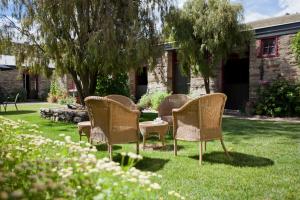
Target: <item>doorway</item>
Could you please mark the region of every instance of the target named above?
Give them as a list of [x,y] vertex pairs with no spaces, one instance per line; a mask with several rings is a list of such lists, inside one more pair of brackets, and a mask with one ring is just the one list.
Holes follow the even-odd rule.
[[140,70],[142,71],[137,72],[136,77],[136,99],[140,99],[141,97],[142,96],[147,93],[148,77],[148,72],[147,67],[144,67]]
[[172,53],[172,73],[173,71],[172,88],[173,94],[188,94],[189,92],[190,78],[190,74],[183,74],[183,73],[179,65],[179,63],[177,57],[177,53],[178,52],[174,51]]
[[246,103],[249,99],[249,53],[247,53],[246,56],[241,58],[238,54],[232,54],[229,58],[226,63],[223,67],[223,91],[227,96],[227,101],[225,107],[226,109],[239,110],[244,110]]

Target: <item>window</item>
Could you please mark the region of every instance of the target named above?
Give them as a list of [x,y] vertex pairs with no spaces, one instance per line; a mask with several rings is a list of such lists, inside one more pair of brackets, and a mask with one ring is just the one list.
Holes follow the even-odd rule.
[[263,57],[271,57],[278,56],[277,45],[278,45],[277,42],[277,38],[275,37],[271,37],[273,38],[269,38],[261,39],[260,56]]

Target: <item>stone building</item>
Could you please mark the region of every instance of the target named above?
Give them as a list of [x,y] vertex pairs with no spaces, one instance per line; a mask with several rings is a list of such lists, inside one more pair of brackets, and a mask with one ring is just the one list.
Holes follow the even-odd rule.
[[29,70],[23,70],[21,71],[16,68],[16,64],[15,57],[6,55],[0,55],[0,92],[1,98],[6,98],[3,96],[10,95],[14,95],[19,92],[26,91],[26,95],[22,98],[31,99],[45,99],[49,91],[50,85],[50,80],[42,75],[33,75],[27,72]]
[[[294,14],[262,20],[252,22],[248,24],[254,30],[254,40],[247,46],[243,47],[243,52],[233,53],[228,57],[227,61],[222,61],[215,69],[215,75],[211,81],[211,92],[222,92],[226,94],[228,98],[226,108],[231,109],[243,109],[247,101],[254,101],[257,97],[257,90],[260,84],[266,82],[271,82],[280,76],[291,81],[297,81],[300,77],[300,67],[297,63],[291,49],[291,41],[295,34],[300,31],[300,14]],[[164,91],[175,93],[188,93],[196,95],[201,95],[205,94],[204,82],[201,76],[183,75],[178,64],[181,60],[177,60],[177,49],[171,44],[166,44],[164,54],[160,60],[158,65],[152,72],[145,67],[141,72],[137,73],[133,71],[130,72],[130,87],[132,95],[139,99],[142,94],[147,92]]]

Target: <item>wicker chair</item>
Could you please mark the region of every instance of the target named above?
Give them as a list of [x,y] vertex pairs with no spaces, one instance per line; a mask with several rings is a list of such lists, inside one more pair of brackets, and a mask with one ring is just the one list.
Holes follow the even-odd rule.
[[110,159],[112,159],[112,144],[122,144],[132,142],[136,142],[136,147],[137,155],[139,152],[139,111],[135,110],[131,110],[126,107],[118,102],[107,98],[92,96],[85,98],[85,101],[90,119],[91,123],[90,143],[96,141],[100,142],[107,143]]
[[106,98],[116,101],[131,109],[132,110],[138,110],[138,106],[129,98],[125,96],[119,95],[117,95],[113,94],[115,95],[110,95],[106,96]]
[[172,111],[172,109],[179,108],[189,101],[190,99],[187,95],[183,94],[174,94],[165,98],[159,106],[158,109],[158,116],[162,118],[161,119],[167,122],[168,122],[169,126],[172,126],[173,124]]
[[[225,153],[229,158],[229,155],[226,149],[223,141],[222,132],[222,117],[227,96],[219,92],[214,94],[211,94],[200,97],[189,102],[180,108],[173,110],[173,123],[174,151],[175,157],[177,154],[177,140],[194,141],[200,141],[199,154],[199,163],[201,166],[203,149],[202,148],[202,142],[213,140],[220,140]],[[206,143],[205,146],[206,149]]]

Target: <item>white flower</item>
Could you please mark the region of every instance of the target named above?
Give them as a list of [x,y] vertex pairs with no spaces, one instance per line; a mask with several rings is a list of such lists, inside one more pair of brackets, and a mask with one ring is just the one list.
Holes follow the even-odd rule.
[[66,135],[62,133],[58,135],[61,137],[64,137]]
[[72,142],[71,139],[71,137],[69,136],[65,136],[65,141],[68,143]]
[[153,189],[154,189],[158,190],[162,188],[161,187],[158,183],[152,183],[151,185],[150,183],[150,187]]

